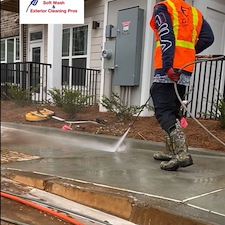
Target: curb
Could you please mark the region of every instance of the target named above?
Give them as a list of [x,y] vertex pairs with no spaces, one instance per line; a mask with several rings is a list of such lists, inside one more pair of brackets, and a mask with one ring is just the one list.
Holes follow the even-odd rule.
[[202,211],[196,212],[195,208],[190,216],[185,213],[187,205],[180,202],[172,202],[165,199],[159,199],[141,194],[132,192],[125,190],[97,184],[50,175],[7,168],[2,168],[2,177],[4,177],[45,191],[65,198],[110,214],[121,218],[139,225],[148,225],[150,220],[152,225],[157,225],[161,224],[165,225],[169,224],[184,225],[207,225],[211,224],[202,219],[208,217]]

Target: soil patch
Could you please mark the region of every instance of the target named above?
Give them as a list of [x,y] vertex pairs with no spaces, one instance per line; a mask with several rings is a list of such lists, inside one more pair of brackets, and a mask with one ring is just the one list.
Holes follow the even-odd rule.
[[[94,134],[103,134],[117,136],[122,136],[126,131],[132,121],[119,122],[115,116],[109,112],[99,112],[98,106],[86,107],[83,112],[77,114],[73,120],[74,121],[86,120],[87,121],[95,121],[104,120],[106,124],[97,124],[89,122],[85,123],[72,125],[72,129],[71,132],[78,131],[88,132]],[[26,121],[25,115],[31,111],[35,111],[36,109],[35,105],[21,107],[9,101],[1,101],[1,122],[9,122],[26,124],[51,127],[62,129],[63,126],[68,124],[51,118],[47,120],[39,122]],[[225,151],[225,147],[212,137],[191,118],[187,118],[189,125],[184,131],[187,138],[187,142],[189,146],[214,150]],[[160,142],[164,142],[162,131],[155,117],[139,117],[132,128],[128,133],[127,137],[143,140]],[[219,121],[207,119],[197,119],[217,137],[225,143],[225,129],[221,129]],[[55,112],[55,116],[66,119],[68,119],[66,114],[59,108],[54,106],[45,105],[38,108],[41,109],[46,108]]]

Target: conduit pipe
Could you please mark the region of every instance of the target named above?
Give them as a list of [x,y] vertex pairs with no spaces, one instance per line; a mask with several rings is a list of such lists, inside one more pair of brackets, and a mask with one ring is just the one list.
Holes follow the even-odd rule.
[[84,225],[84,224],[74,219],[60,213],[54,211],[48,208],[41,206],[37,204],[21,198],[13,195],[2,192],[1,191],[1,196],[4,197],[8,198],[21,203],[25,204],[34,208],[50,214],[62,219],[65,221],[72,223],[70,224],[79,225]]
[[63,212],[67,213],[71,213],[77,216],[81,217],[85,219],[88,219],[89,221],[93,221],[93,223],[96,222],[106,225],[114,225],[108,222],[108,221],[106,222],[95,218],[78,212],[68,209],[58,206],[55,205],[47,202],[44,202],[35,198],[24,196],[13,193],[9,191],[5,191],[5,190],[2,192],[9,194],[11,194],[15,196],[20,197],[23,199],[26,199],[32,202],[34,202],[38,203],[42,205],[45,205],[54,209],[61,210]]

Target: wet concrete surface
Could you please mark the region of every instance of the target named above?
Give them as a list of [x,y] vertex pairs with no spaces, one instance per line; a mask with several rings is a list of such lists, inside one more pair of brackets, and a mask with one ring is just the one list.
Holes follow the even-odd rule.
[[[168,208],[168,201],[171,205],[170,210],[183,211],[188,218],[196,218],[200,215],[202,221],[204,221],[208,224],[225,224],[225,154],[221,152],[212,151],[200,149],[190,149],[194,161],[194,165],[186,168],[182,168],[175,172],[170,172],[161,170],[158,161],[153,160],[152,156],[155,150],[163,150],[163,144],[129,139],[125,139],[121,148],[118,152],[114,151],[119,138],[106,136],[85,134],[77,132],[63,131],[56,129],[16,124],[2,123],[2,148],[37,156],[41,157],[41,159],[28,161],[7,163],[7,168],[11,168],[63,177],[114,187],[124,191],[142,196],[143,202],[145,198],[154,198],[154,204],[158,204],[162,207]],[[178,208],[182,205],[182,209]]]

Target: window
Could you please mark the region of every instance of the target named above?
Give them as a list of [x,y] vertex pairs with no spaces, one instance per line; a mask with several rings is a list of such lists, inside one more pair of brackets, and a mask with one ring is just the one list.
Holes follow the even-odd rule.
[[18,37],[13,37],[15,38],[1,39],[1,63],[12,63],[20,60],[20,41]]
[[82,58],[76,58],[72,60],[72,66],[76,68],[74,70],[73,68],[72,75],[72,84],[74,85],[78,85],[83,86],[85,85],[86,75],[85,77],[86,71],[86,70],[82,68],[86,68],[86,59]]
[[7,42],[7,62],[9,63],[13,63],[14,61],[14,39],[8,39]]
[[20,45],[19,38],[16,38],[16,58],[15,56],[16,60],[18,60],[20,59]]
[[70,71],[69,66],[69,59],[63,59],[62,62],[62,84],[68,84],[70,83],[69,78]]
[[1,62],[5,61],[5,40],[1,40]]
[[[82,26],[75,27],[69,28],[67,28],[63,30],[62,51],[62,63],[63,67],[62,76],[62,83],[66,83],[70,85],[80,85],[84,86],[85,85],[86,77],[85,69],[87,65],[87,57],[88,35],[88,27],[89,26],[86,25]],[[74,68],[69,68],[72,67]]]
[[87,26],[81,26],[83,27],[79,27],[73,28],[73,39],[72,50],[72,54],[73,56],[82,55],[86,55],[87,53]]
[[70,36],[70,29],[64,29],[63,32],[63,36],[62,51],[62,56],[69,56],[69,52]]
[[[1,40],[1,63],[11,63],[18,62],[20,59],[20,53],[19,48],[20,50],[20,42],[19,37],[12,37],[14,38],[2,39]],[[19,65],[10,64],[4,65],[6,64],[1,64],[1,81],[2,83],[6,82],[17,83],[20,81],[18,79],[20,75],[19,70]]]
[[30,41],[42,40],[42,31],[38,31],[40,32],[36,32],[30,33]]

